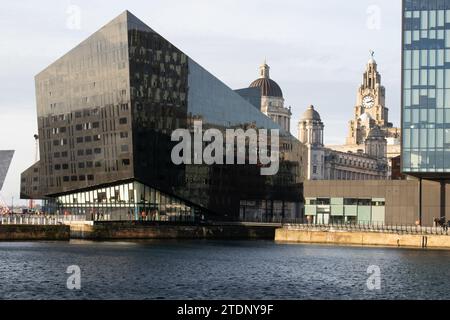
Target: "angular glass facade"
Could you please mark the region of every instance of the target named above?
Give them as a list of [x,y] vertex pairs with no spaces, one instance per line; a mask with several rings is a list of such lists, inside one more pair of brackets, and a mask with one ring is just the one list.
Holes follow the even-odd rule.
[[58,196],[52,201],[46,201],[46,208],[52,208],[57,214],[71,214],[87,216],[91,220],[135,220],[158,221],[180,221],[199,220],[201,210],[192,205],[188,205],[179,199],[177,199],[137,182],[130,182],[92,190]]
[[444,173],[450,172],[450,0],[404,0],[403,7],[402,84],[402,131],[403,135],[402,162],[402,169],[404,173],[426,178],[439,178]]
[[[243,98],[130,13],[126,11],[36,76],[36,86],[40,155],[41,160],[22,174],[21,197],[27,198],[47,199],[51,210],[67,211],[82,210],[87,213],[105,206],[116,212],[117,203],[100,201],[97,196],[81,206],[66,201],[85,193],[126,184],[142,185],[188,207],[213,216],[236,218],[244,211],[246,215],[256,211],[265,217],[280,216],[298,216],[302,195],[302,178],[303,146],[288,132],[280,131],[280,161],[278,174],[271,176],[261,176],[261,165],[223,165],[189,164],[175,165],[171,158],[171,151],[178,142],[171,141],[171,133],[177,129],[188,129],[193,134],[193,121],[202,120],[204,130],[214,128],[223,132],[227,129],[280,129],[278,125]],[[138,212],[142,211],[142,203],[128,201],[124,213],[132,207]],[[182,216],[190,209],[182,209],[178,215]]]

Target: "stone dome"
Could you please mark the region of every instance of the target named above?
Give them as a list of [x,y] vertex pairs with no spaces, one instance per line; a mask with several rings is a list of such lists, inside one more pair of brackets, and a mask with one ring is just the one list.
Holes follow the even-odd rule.
[[371,129],[368,135],[368,138],[385,138],[385,136],[381,129],[377,126],[375,126],[375,127]]
[[302,120],[304,121],[311,120],[321,121],[321,118],[319,113],[315,110],[313,105],[312,105],[310,106],[309,106],[307,110],[306,110],[302,116]]
[[284,96],[280,87],[276,82],[269,78],[259,78],[251,83],[249,87],[252,88],[260,88],[262,96],[274,97],[278,97],[281,98]]

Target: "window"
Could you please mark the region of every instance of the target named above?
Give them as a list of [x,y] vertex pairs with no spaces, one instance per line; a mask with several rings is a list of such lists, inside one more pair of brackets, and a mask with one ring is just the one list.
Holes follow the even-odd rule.
[[63,164],[62,167],[63,170],[67,170],[69,168],[68,164]]
[[372,201],[370,200],[372,199],[359,199],[358,204],[360,206],[371,206]]
[[317,166],[313,166],[313,174],[317,174]]
[[92,149],[86,149],[86,155],[92,155]]
[[87,136],[84,138],[86,143],[91,142],[92,141],[92,137],[91,136]]
[[54,158],[59,158],[60,157],[60,153],[59,152],[55,152],[54,154]]
[[95,135],[94,137],[93,135],[93,140],[96,141],[100,141],[101,139],[101,135]]
[[62,157],[64,158],[68,157],[68,152],[67,151],[63,151],[61,154]]
[[87,161],[86,164],[87,169],[88,168],[92,168],[93,166],[93,162],[91,161]]
[[120,134],[120,138],[128,138],[128,132],[121,132]]
[[101,152],[101,148],[95,148],[94,151],[95,154],[100,154]]
[[311,203],[313,205],[330,205],[331,201],[329,198],[318,198],[320,199],[312,200]]
[[99,128],[100,125],[99,122],[94,122],[92,125],[93,128]]
[[121,151],[122,153],[126,153],[130,150],[129,149],[128,145],[121,145]]
[[83,127],[82,126],[81,124],[77,124],[75,127],[75,128],[77,131],[81,131]]
[[77,153],[78,156],[83,156],[84,154],[84,150],[78,150]]
[[61,165],[59,164],[57,164],[54,166],[55,170],[60,170],[61,169]]
[[127,118],[120,118],[119,120],[119,124],[127,124]]
[[130,165],[130,160],[128,159],[123,159],[122,162],[123,165],[126,166]]
[[95,167],[98,167],[96,168],[101,167],[101,162],[100,161],[96,161],[95,163]]
[[94,176],[93,175],[89,175],[87,176],[89,181],[90,181],[94,180]]
[[85,167],[85,163],[84,162],[80,162],[79,164],[78,162],[78,168],[80,169],[84,169]]
[[71,179],[67,176],[64,176],[63,179],[64,182],[67,182]]
[[344,199],[344,205],[350,205],[354,206],[358,205],[358,199],[355,199],[348,198]]
[[76,142],[79,143],[83,143],[83,137],[77,137]]

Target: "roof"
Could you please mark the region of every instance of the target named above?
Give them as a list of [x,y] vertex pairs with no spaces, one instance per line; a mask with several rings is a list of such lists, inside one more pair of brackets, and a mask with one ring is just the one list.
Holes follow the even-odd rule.
[[385,138],[385,135],[378,126],[375,126],[375,127],[371,129],[368,135],[368,138],[376,138],[380,137]]
[[251,83],[249,87],[251,88],[256,87],[261,88],[261,92],[262,96],[277,97],[283,98],[283,94],[281,89],[279,85],[273,80],[269,78],[264,78],[264,77],[256,80]]
[[301,119],[304,120],[314,120],[321,121],[321,118],[319,113],[315,110],[313,105],[310,105],[307,110],[303,114]]

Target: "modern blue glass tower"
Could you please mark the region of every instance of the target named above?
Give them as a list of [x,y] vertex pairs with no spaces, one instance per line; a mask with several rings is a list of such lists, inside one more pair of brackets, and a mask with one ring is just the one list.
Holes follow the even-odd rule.
[[422,179],[441,181],[441,217],[445,217],[445,197],[446,181],[450,176],[450,0],[403,0],[402,47],[402,170],[405,174]]

